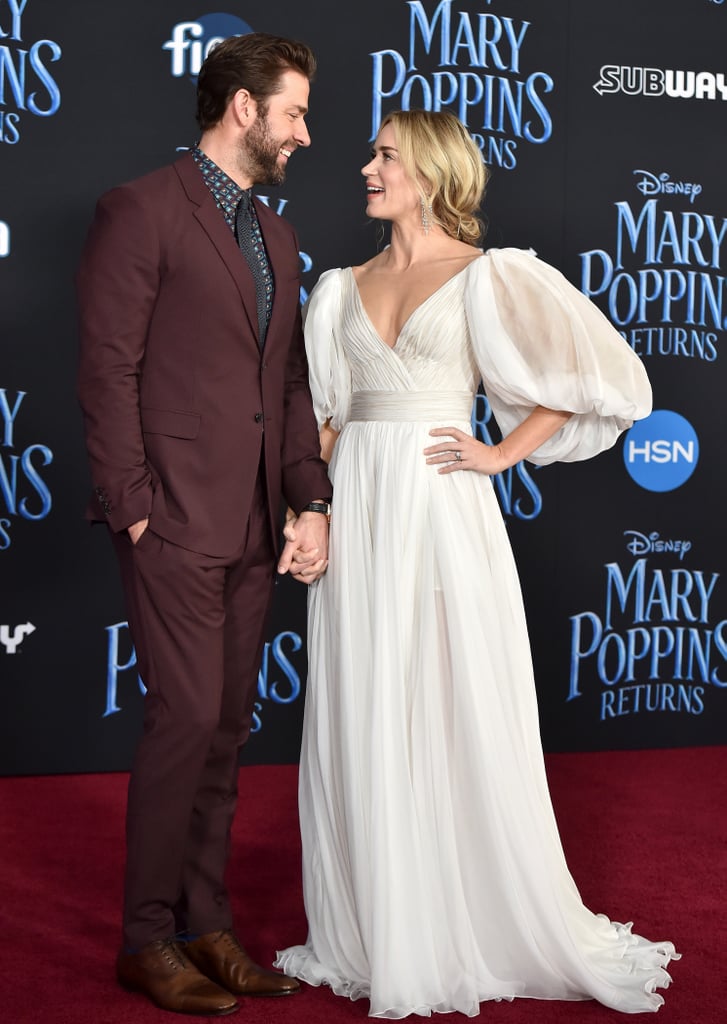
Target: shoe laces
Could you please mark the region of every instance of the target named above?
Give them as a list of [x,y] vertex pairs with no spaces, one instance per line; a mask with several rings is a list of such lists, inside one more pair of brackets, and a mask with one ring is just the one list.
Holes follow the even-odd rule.
[[246,952],[233,931],[229,929],[220,931],[214,941],[217,942],[224,942],[227,947],[232,949],[236,953],[246,956]]
[[154,944],[173,970],[185,970],[187,965],[185,957],[181,951],[179,946],[175,940],[169,938],[165,939],[157,940]]

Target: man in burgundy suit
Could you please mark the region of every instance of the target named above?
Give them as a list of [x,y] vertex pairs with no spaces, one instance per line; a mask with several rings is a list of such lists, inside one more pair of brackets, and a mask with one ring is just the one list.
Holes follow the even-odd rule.
[[251,196],[252,184],[280,184],[293,151],[310,143],[305,121],[315,58],[304,45],[261,33],[228,39],[211,51],[198,78],[198,116],[202,134],[198,146],[174,164],[107,193],[98,204],[78,275],[81,334],[79,389],[95,491],[89,518],[107,521],[119,560],[131,629],[145,686],[144,730],[132,769],[128,802],[123,946],[117,961],[118,980],[169,1011],[221,1015],[239,1008],[235,996],[291,994],[298,982],[253,964],[235,936],[224,878],[237,791],[239,748],[248,735],[274,579],[281,496],[299,515],[276,566],[310,584],[326,569],[330,488],[312,410],[300,320],[298,243],[292,228]]

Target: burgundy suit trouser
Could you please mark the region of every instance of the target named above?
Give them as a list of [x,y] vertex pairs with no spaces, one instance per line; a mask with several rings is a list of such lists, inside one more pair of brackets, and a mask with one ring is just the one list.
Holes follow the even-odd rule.
[[241,519],[241,547],[230,558],[213,558],[172,544],[153,532],[153,522],[134,546],[125,531],[114,536],[139,671],[146,686],[143,734],[134,757],[128,793],[123,942],[130,950],[185,930],[199,935],[233,926],[225,879],[237,793],[239,751],[250,732],[257,680],[274,583],[274,559],[264,487],[259,479],[247,524]]

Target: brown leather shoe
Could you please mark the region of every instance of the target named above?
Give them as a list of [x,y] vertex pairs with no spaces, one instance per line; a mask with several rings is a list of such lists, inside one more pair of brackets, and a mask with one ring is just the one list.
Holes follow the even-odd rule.
[[254,963],[230,929],[207,934],[185,944],[184,949],[192,963],[205,975],[236,995],[243,996],[278,996],[294,994],[301,988],[297,981],[277,972],[265,969]]
[[155,941],[146,945],[137,953],[119,953],[116,964],[118,981],[125,989],[141,992],[160,1008],[181,1013],[204,1015],[222,1015],[232,1013],[240,1007],[234,997],[215,984],[195,967],[185,955],[180,945],[171,939]]

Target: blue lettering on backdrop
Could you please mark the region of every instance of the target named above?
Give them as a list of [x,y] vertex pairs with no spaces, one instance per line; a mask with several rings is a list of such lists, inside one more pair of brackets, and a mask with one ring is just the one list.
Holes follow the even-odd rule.
[[[312,257],[307,252],[299,251],[299,256],[301,263],[301,274],[307,274],[312,270],[314,265]],[[288,203],[287,199],[277,198],[275,212],[281,217]],[[308,290],[301,284],[300,291],[300,301],[301,305],[306,302],[309,294]],[[256,198],[272,209],[270,197],[256,193]]]
[[[261,700],[281,705],[291,704],[299,698],[302,690],[300,673],[291,657],[301,651],[303,645],[300,635],[292,631],[283,631],[276,635],[271,642],[266,642],[258,675],[257,693]],[[107,717],[123,710],[118,702],[120,676],[136,668],[137,662],[136,652],[129,635],[127,621],[122,621],[106,627],[107,640],[106,691],[105,709],[102,717]],[[262,729],[262,703],[256,702],[253,714],[252,733]],[[147,692],[140,674],[135,671],[135,683],[141,693]],[[282,674],[282,678],[275,674],[277,668]]]
[[[571,663],[567,702],[582,697],[585,675],[590,679],[594,672],[601,685],[600,716],[601,722],[642,712],[680,712],[697,715],[704,711],[707,688],[727,688],[727,619],[716,621],[711,607],[720,573],[679,567],[671,569],[652,568],[647,557],[639,557],[626,571],[616,561],[606,564],[604,612],[584,611],[571,617]],[[626,531],[628,550],[632,553],[679,553],[680,561],[691,546],[691,541],[659,541],[659,532]]]
[[[263,699],[269,699],[278,704],[289,704],[297,700],[301,692],[301,682],[299,673],[284,650],[284,641],[290,645],[290,653],[296,653],[302,649],[302,638],[294,632],[284,632],[277,635],[271,643],[265,642],[261,668],[258,675],[258,694]],[[259,732],[262,727],[263,704],[258,701],[254,704],[251,733]],[[271,653],[274,662],[282,671],[286,681],[281,689],[281,684],[277,679],[269,680]]]
[[718,355],[719,333],[727,327],[727,280],[720,269],[723,265],[722,247],[727,237],[727,218],[686,210],[676,211],[664,209],[656,195],[684,195],[692,203],[702,190],[698,183],[672,182],[668,174],[637,170],[637,189],[649,197],[639,209],[634,209],[628,201],[615,202],[616,220],[615,242],[612,250],[594,249],[581,253],[581,291],[590,298],[602,297],[608,315],[637,354],[648,356],[672,356],[716,361]]
[[[375,138],[384,114],[384,101],[391,101],[388,108],[440,110],[449,109],[468,127],[486,162],[511,170],[517,165],[517,150],[519,139],[534,144],[546,143],[552,136],[553,122],[543,97],[554,89],[554,79],[544,71],[536,71],[524,76],[521,61],[523,44],[532,23],[490,13],[453,10],[454,0],[440,0],[430,18],[422,0],[407,0],[410,15],[407,56],[401,49],[388,48],[372,53],[372,116],[371,139]],[[434,63],[434,68],[420,70],[422,64]]]
[[[521,520],[533,520],[541,513],[543,505],[542,495],[529,470],[542,468],[537,466],[528,466],[524,460],[500,474],[496,474],[493,479],[502,512],[506,516],[512,516]],[[484,394],[478,393],[475,397],[471,419],[474,437],[486,444],[491,445],[497,442],[490,435],[489,425],[492,418],[492,410],[489,402]],[[525,496],[514,497],[514,489],[515,485],[525,490]]]
[[6,11],[0,10],[0,109],[0,143],[15,144],[20,140],[21,112],[27,112],[38,117],[50,117],[57,113],[61,104],[61,96],[59,88],[47,65],[58,61],[62,54],[61,47],[53,40],[41,39],[29,45],[23,39],[23,19],[29,0],[6,0]]
[[10,547],[12,520],[6,516],[16,516],[28,521],[43,520],[49,513],[52,506],[52,496],[48,486],[42,478],[41,469],[53,462],[53,452],[44,444],[32,444],[18,453],[10,452],[15,446],[15,428],[18,414],[27,392],[17,391],[12,397],[6,389],[0,387],[0,511],[7,514],[0,519],[0,551]]
[[[128,624],[125,620],[106,627],[107,639],[106,706],[102,717],[107,717],[122,710],[117,702],[119,681],[119,674],[127,671],[136,666],[136,651],[129,641],[129,651],[123,663],[120,654],[120,645],[122,637],[128,642]],[[140,676],[137,672],[136,677],[137,685],[141,693],[145,695],[146,689]]]
[[693,203],[695,198],[702,192],[701,184],[696,183],[673,181],[667,171],[656,175],[649,171],[641,170],[635,170],[633,174],[642,176],[635,187],[644,195],[673,194],[683,194],[690,197],[690,202]]
[[676,539],[662,539],[659,533],[655,531],[646,536],[638,531],[626,530],[623,535],[631,538],[626,545],[628,551],[635,555],[643,555],[651,553],[674,552],[679,554],[680,561],[691,550],[692,544],[690,540]]
[[[299,251],[299,257],[301,261],[301,274],[307,274],[312,270],[314,265],[312,257],[307,253],[303,251]],[[301,305],[305,304],[308,298],[309,293],[302,283],[300,289],[300,301]]]

